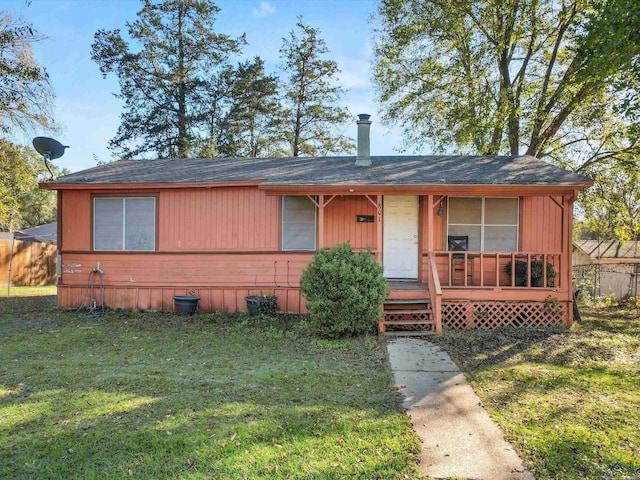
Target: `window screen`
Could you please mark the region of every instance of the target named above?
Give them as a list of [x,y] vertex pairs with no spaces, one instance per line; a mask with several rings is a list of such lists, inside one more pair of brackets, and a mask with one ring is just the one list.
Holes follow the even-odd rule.
[[155,251],[155,197],[132,197],[130,198],[94,198],[94,250],[117,251]]
[[448,235],[463,236],[469,236],[469,250],[476,251],[517,251],[518,245],[518,210],[519,202],[518,198],[456,197],[450,197],[448,201]]
[[308,197],[296,196],[284,196],[282,203],[282,250],[316,250],[316,206]]

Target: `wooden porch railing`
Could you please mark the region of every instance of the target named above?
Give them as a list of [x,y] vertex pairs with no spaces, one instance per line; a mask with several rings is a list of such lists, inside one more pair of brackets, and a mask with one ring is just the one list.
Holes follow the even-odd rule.
[[429,262],[429,266],[428,270],[429,274],[429,286],[430,284],[429,292],[434,318],[436,333],[442,333],[442,291],[437,268],[436,259],[434,252],[429,252],[428,258]]
[[[442,283],[445,287],[493,287],[516,288],[561,288],[561,254],[544,252],[498,252],[476,251],[437,251],[428,253],[430,266],[429,270],[436,269],[439,277],[447,280]],[[432,256],[435,267],[431,266]]]

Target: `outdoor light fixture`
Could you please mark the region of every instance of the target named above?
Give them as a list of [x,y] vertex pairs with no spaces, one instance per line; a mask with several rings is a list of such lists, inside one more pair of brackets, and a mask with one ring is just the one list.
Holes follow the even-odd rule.
[[443,202],[446,197],[444,196],[442,196],[439,201],[438,204],[439,204],[438,209],[436,213],[436,216],[440,217],[444,216],[443,206]]

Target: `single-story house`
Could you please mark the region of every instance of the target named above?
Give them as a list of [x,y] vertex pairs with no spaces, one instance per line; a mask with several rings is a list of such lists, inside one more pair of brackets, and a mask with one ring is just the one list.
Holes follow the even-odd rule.
[[113,308],[172,311],[174,296],[192,291],[199,294],[201,310],[244,310],[245,295],[275,292],[281,311],[305,312],[305,303],[299,288],[300,274],[318,249],[349,241],[355,250],[370,250],[384,270],[391,287],[382,330],[413,322],[417,328],[489,328],[504,325],[530,325],[571,324],[572,317],[571,262],[573,204],[580,190],[592,185],[589,179],[528,156],[369,156],[369,115],[358,116],[358,155],[350,156],[307,158],[237,158],[120,160],[43,183],[40,188],[58,190],[58,244],[63,266],[57,290],[60,307],[77,307],[83,299],[92,270],[101,271],[106,306]]
[[618,299],[629,297],[638,297],[638,288],[640,273],[640,241],[628,241],[622,242],[615,240],[574,240],[573,267],[575,280],[582,289],[588,289],[593,299],[613,295]]

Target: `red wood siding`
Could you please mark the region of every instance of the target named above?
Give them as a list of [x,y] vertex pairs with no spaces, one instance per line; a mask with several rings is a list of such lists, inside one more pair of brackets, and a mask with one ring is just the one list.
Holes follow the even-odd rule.
[[[62,275],[58,300],[61,307],[78,307],[91,280],[97,286],[99,278],[90,272],[99,265],[104,274],[105,303],[108,308],[155,310],[173,310],[173,296],[193,290],[202,297],[200,307],[204,310],[245,310],[244,295],[275,291],[282,311],[304,312],[304,301],[298,289],[301,272],[312,257],[312,252],[280,252],[280,196],[266,194],[256,187],[222,187],[215,188],[161,189],[149,192],[158,196],[157,210],[158,252],[134,253],[91,252],[91,195],[104,192],[64,190],[61,194]],[[333,198],[324,209],[324,246],[330,246],[350,240],[353,248],[380,250],[376,207],[365,197],[344,195]],[[540,195],[535,197],[522,197],[520,203],[520,252],[563,253],[563,262],[569,261],[562,243],[571,243],[567,239],[569,224],[563,225],[563,209],[549,196]],[[504,289],[499,286],[476,288],[480,281],[480,261],[477,257],[472,287],[445,289],[445,300],[474,299],[540,300],[552,294],[564,301],[570,300],[569,268],[564,269],[561,291],[545,289]],[[437,204],[431,213],[428,208],[428,196],[421,198],[421,232],[420,279],[428,283],[426,255],[430,235],[436,252],[446,249],[446,217],[436,217]],[[495,263],[484,262],[484,283],[495,282]],[[449,267],[447,258],[437,257],[438,269],[443,285]],[[374,216],[374,223],[357,223],[358,214]],[[503,274],[505,259],[500,259],[500,285],[508,283]],[[569,209],[570,203],[557,195],[554,200]],[[114,196],[127,194],[114,191]]]
[[[439,196],[434,196],[433,221],[433,232],[429,232],[429,212],[427,196],[421,197],[421,221],[420,244],[420,250],[423,255],[420,255],[419,276],[420,283],[429,284],[428,271],[428,257],[424,254],[428,253],[428,236],[431,235],[433,239],[434,250],[445,250],[445,241],[444,237],[446,229],[445,223],[446,217],[436,215],[438,208],[435,204],[440,198]],[[442,199],[443,209],[446,212],[446,199]]]
[[59,249],[86,251],[91,249],[90,241],[91,237],[91,197],[89,191],[78,191],[66,190],[58,192],[61,197],[61,206],[62,228],[59,228],[62,238],[59,244]]
[[218,250],[241,251],[275,251],[279,249],[279,198],[275,196],[268,196],[256,188],[246,187],[231,188],[169,190],[161,191],[159,202],[159,251],[197,251]]
[[223,253],[217,254],[147,253],[143,254],[129,253],[123,254],[97,252],[93,253],[63,253],[63,265],[74,265],[62,269],[62,283],[66,285],[86,285],[89,273],[99,265],[103,272],[103,281],[105,285],[116,286],[165,286],[186,288],[239,286],[246,287],[277,286],[293,287],[298,286],[302,270],[308,263],[312,257],[311,253],[288,254],[284,253],[242,254]]
[[[434,241],[434,246],[435,250],[441,250],[445,249],[445,241],[444,237],[446,229],[445,224],[446,217],[442,216],[440,217],[436,215],[438,209],[436,206],[433,210],[433,222],[434,230],[432,233]],[[428,228],[428,221],[429,211],[427,207],[426,196],[422,198],[421,212],[422,216],[421,223],[422,228],[421,241],[421,248],[423,253],[428,252],[427,243],[427,236],[429,235]],[[443,200],[444,203],[443,208],[446,212],[446,200]],[[434,202],[438,200],[438,196],[434,196]]]
[[[520,201],[520,251],[541,251],[559,253],[562,251],[562,232],[563,226],[562,217],[563,213],[562,208],[558,205],[548,196],[539,196],[535,197],[522,197]],[[555,198],[558,203],[562,204],[562,197],[556,196]]]
[[[375,206],[366,198],[361,196],[344,196],[342,197],[337,197],[329,203],[325,210],[325,226],[324,243],[325,247],[329,247],[334,246],[339,243],[344,243],[349,240],[353,249],[364,249],[370,246],[373,250],[377,249],[376,232],[376,223],[377,219]],[[356,215],[371,215],[375,218],[373,223],[360,223],[356,222]]]
[[298,287],[302,272],[312,257],[312,253],[271,253],[254,254],[232,253],[152,253],[146,254],[126,253],[122,254],[97,252],[93,253],[63,253],[63,264],[73,266],[63,268],[61,284],[58,289],[58,305],[65,308],[78,307],[90,284],[94,285],[92,298],[98,298],[99,275],[90,272],[99,266],[103,273],[102,280],[104,287],[105,305],[110,308],[173,311],[173,295],[183,295],[190,291],[194,291],[201,296],[200,307],[203,311],[221,310],[228,311],[245,310],[244,295],[275,292],[279,299],[279,307],[284,311],[295,313],[306,312]]
[[[166,287],[147,287],[137,286],[129,287],[105,287],[104,292],[105,307],[116,309],[162,311],[174,311],[173,296],[186,294],[193,291],[201,298],[198,305],[201,311],[222,311],[233,312],[246,310],[246,303],[244,297],[248,295],[258,295],[270,292],[274,293],[278,298],[278,309],[290,313],[307,313],[304,300],[298,288],[253,289],[249,288],[208,288],[190,289]],[[63,308],[77,308],[84,300],[84,307],[88,306],[87,286],[78,286],[58,285],[58,305]],[[94,286],[92,298],[97,300],[100,307],[98,289]]]

